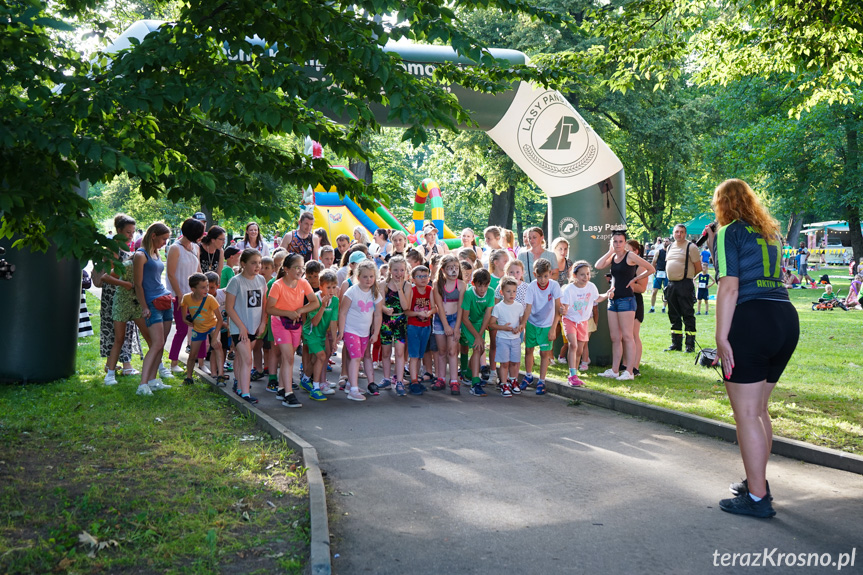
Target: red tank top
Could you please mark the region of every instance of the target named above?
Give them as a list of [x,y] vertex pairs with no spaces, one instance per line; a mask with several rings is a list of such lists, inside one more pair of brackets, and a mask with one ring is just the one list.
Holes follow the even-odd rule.
[[[412,298],[411,311],[421,311],[431,309],[431,302],[432,290],[431,286],[426,286],[425,293],[421,294],[416,286],[412,286]],[[431,325],[431,317],[424,319],[416,316],[408,317],[408,325],[411,325],[419,327],[426,327]]]

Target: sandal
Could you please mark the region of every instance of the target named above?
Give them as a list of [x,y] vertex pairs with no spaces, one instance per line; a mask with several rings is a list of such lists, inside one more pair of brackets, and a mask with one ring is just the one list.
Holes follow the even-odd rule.
[[140,375],[140,371],[134,368],[124,368],[121,372],[123,376],[127,376]]
[[444,390],[446,386],[445,382],[442,378],[438,378],[431,386],[432,391],[433,390],[438,391]]
[[450,383],[451,395],[460,395],[460,384],[457,382],[452,382]]

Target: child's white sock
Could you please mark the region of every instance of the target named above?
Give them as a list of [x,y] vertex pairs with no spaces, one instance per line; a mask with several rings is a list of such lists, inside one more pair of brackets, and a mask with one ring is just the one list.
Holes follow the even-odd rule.
[[532,377],[532,373],[530,372],[526,372],[526,373],[525,377],[528,378]]
[[314,382],[313,385],[313,389],[316,390],[320,390],[320,382]]

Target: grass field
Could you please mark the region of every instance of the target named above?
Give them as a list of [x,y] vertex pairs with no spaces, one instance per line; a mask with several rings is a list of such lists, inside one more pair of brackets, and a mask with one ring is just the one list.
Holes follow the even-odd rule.
[[[824,290],[799,289],[789,292],[800,318],[801,336],[795,353],[771,398],[770,410],[776,435],[863,455],[863,384],[863,348],[860,335],[863,324],[863,311],[811,311],[811,305]],[[694,354],[661,351],[671,343],[668,317],[657,306],[656,313],[647,314],[641,331],[644,349],[641,376],[632,381],[609,380],[595,375],[605,369],[591,368],[585,380],[588,388],[733,424],[732,413],[723,384],[714,370],[694,365]],[[713,305],[711,301],[711,316],[697,316],[698,341],[704,347],[715,347]],[[829,273],[842,279],[831,280],[842,296],[847,294],[849,283],[847,268],[832,268]],[[550,370],[552,376],[565,380],[567,373],[565,365],[557,365]],[[649,309],[649,292],[645,300]]]
[[[98,334],[82,340],[77,357],[78,374],[70,379],[46,384],[0,386],[0,573],[242,573],[303,572],[309,553],[307,488],[303,468],[296,454],[256,429],[252,420],[239,415],[203,382],[188,387],[175,380],[173,389],[156,392],[153,397],[136,397],[137,376],[121,378],[118,386],[104,387]],[[89,311],[98,313],[99,301],[88,294]]]

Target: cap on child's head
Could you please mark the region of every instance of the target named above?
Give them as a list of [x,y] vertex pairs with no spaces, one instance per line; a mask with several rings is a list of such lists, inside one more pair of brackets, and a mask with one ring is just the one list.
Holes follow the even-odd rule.
[[350,255],[349,263],[358,263],[363,261],[367,259],[366,255],[361,251],[357,251]]
[[240,251],[237,247],[233,246],[228,246],[230,247],[225,248],[224,253],[226,259],[231,257],[239,253],[240,253]]

